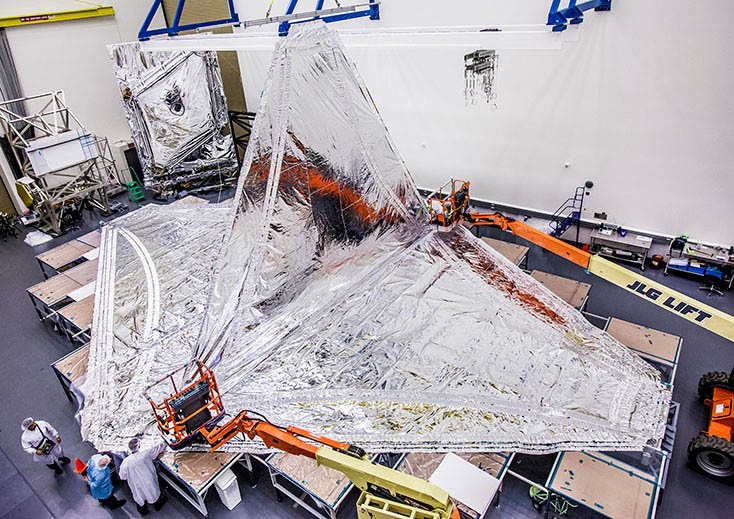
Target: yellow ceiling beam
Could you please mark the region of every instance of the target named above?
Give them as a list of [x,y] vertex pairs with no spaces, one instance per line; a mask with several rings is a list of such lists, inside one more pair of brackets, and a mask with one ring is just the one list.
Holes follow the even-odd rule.
[[115,14],[112,6],[91,6],[83,8],[35,14],[26,14],[14,16],[4,16],[0,17],[0,27],[10,27],[63,21],[104,16],[112,16]]

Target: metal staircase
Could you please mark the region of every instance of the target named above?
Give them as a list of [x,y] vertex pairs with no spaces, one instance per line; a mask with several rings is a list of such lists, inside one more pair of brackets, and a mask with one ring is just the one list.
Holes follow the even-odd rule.
[[126,183],[125,185],[128,191],[128,197],[130,201],[140,201],[146,199],[145,193],[142,187],[134,168],[129,167],[129,171],[131,179],[131,182]]
[[576,187],[574,196],[567,199],[554,213],[549,224],[551,231],[550,235],[559,239],[572,225],[577,225],[577,242],[578,240],[578,231],[584,198],[586,193],[586,186]]

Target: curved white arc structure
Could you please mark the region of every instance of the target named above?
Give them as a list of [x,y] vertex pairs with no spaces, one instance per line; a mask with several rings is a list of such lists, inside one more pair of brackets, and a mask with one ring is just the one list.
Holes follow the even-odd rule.
[[117,230],[128,241],[140,258],[146,277],[148,301],[145,326],[142,340],[145,342],[152,339],[154,330],[157,328],[160,318],[160,284],[156,268],[152,258],[143,244],[134,234],[129,231],[119,227]]

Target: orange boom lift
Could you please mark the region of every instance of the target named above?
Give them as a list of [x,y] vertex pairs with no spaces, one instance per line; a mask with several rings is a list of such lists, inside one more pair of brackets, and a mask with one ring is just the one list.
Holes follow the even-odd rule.
[[521,237],[584,268],[589,273],[594,274],[691,322],[728,339],[734,342],[734,317],[612,262],[596,254],[591,254],[561,240],[548,235],[524,223],[499,213],[481,213],[469,211],[469,181],[452,179],[427,197],[430,222],[441,231],[449,231],[460,224],[493,226]]
[[[172,449],[179,449],[195,441],[202,441],[210,445],[210,451],[216,450],[239,434],[243,434],[250,439],[260,438],[266,446],[313,459],[318,463],[343,473],[362,491],[357,504],[358,519],[459,519],[458,510],[446,492],[434,484],[383,466],[372,463],[364,450],[356,446],[332,440],[296,427],[275,425],[256,412],[245,410],[227,421],[220,393],[213,372],[201,361],[193,361],[172,372],[146,388],[145,395],[152,407],[158,428],[165,440]],[[182,384],[191,370],[195,372],[192,381]],[[169,395],[172,388],[173,394],[156,402],[154,395]],[[176,381],[177,376],[182,389],[178,389]]]
[[[544,233],[522,222],[517,221],[500,213],[477,213],[469,211],[469,190],[470,182],[452,179],[437,191],[429,195],[428,201],[431,223],[443,230],[449,230],[464,222],[470,225],[485,225],[498,227],[504,231],[508,231],[560,256],[565,258],[582,267],[588,268],[591,254]],[[442,192],[450,186],[450,192]]]

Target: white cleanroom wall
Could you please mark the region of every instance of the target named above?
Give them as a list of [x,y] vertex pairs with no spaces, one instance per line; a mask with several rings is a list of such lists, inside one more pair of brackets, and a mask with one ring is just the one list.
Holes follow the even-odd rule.
[[[728,245],[734,243],[730,202],[734,188],[734,95],[734,37],[726,17],[710,15],[731,10],[726,0],[712,0],[705,10],[692,10],[687,1],[637,2],[619,0],[609,13],[588,12],[575,42],[566,42],[556,51],[539,44],[524,50],[500,49],[497,111],[485,105],[464,105],[463,54],[476,48],[450,46],[457,40],[451,36],[434,35],[434,46],[347,46],[407,164],[420,187],[435,188],[452,176],[472,180],[472,197],[551,213],[588,178],[596,183],[585,206],[584,219],[593,220],[594,212],[607,212],[608,220],[630,228],[665,235],[688,234],[691,238]],[[448,8],[446,3],[386,0],[381,4],[382,21],[361,19],[332,25],[341,29],[458,25],[543,24],[549,2],[466,1]],[[248,107],[255,110],[271,53],[264,49],[239,52]],[[243,1],[237,3],[243,19],[262,17],[265,9]],[[272,14],[282,14],[287,2],[277,0]],[[488,35],[488,49],[498,40]],[[258,29],[273,32],[274,26]]]

